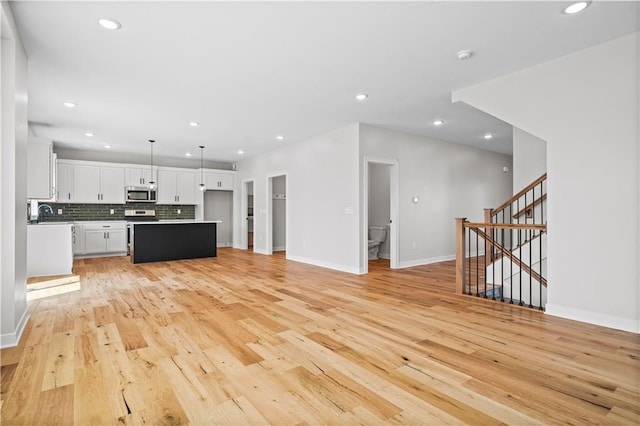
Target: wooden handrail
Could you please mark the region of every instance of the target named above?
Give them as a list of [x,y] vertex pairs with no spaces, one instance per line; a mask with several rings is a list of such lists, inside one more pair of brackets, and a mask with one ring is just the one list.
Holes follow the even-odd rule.
[[512,217],[515,219],[524,214],[529,210],[542,203],[547,198],[547,194],[543,194],[542,196],[538,198],[533,202],[529,204],[519,211],[515,213]]
[[464,222],[463,226],[467,228],[479,228],[502,229],[524,229],[539,230],[546,231],[548,225],[544,224],[520,224],[498,223],[482,223]]
[[501,205],[493,210],[492,214],[495,216],[501,211],[511,204],[515,201],[547,178],[547,173],[544,174],[528,185],[523,189],[516,194],[511,197],[511,198]]
[[465,244],[465,238],[464,223],[466,222],[466,218],[456,218],[456,288],[456,294],[463,294],[464,290],[465,274],[464,262]]
[[[489,235],[479,229],[472,227],[473,231],[477,233],[481,237],[485,239],[485,241],[490,241],[492,246],[498,248],[502,252],[503,256],[508,257],[509,259],[520,267],[521,271],[523,270],[539,282],[545,287],[547,287],[547,280],[538,273],[533,270],[527,265],[522,263],[517,257],[512,254],[512,252],[493,240]],[[539,261],[542,262],[542,259]]]

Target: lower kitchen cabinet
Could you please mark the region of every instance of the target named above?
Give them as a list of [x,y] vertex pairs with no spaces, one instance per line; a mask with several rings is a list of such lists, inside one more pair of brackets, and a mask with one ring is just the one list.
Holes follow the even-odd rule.
[[84,224],[84,255],[97,254],[102,254],[127,253],[127,242],[126,223],[102,223]]
[[62,275],[67,275],[72,273],[73,260],[72,249],[72,225],[68,223],[51,223],[47,224],[39,224],[27,225],[27,251],[26,274],[30,277],[39,276]]
[[73,256],[82,255],[85,253],[84,237],[85,237],[84,225],[82,224],[74,223],[72,226],[72,240]]

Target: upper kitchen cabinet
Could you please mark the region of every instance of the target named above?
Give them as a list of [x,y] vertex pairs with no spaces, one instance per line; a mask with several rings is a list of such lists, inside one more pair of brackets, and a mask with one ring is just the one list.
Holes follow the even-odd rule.
[[125,175],[123,167],[74,164],[73,177],[73,190],[70,202],[83,203],[90,203],[121,204],[125,204]]
[[154,177],[157,175],[156,167],[153,168],[153,174],[151,169],[147,166],[146,168],[141,166],[142,167],[126,167],[125,171],[126,175],[126,186],[145,186],[149,185],[149,182],[154,181]]
[[56,201],[69,203],[72,202],[73,190],[73,173],[74,169],[73,165],[61,162],[58,162],[56,169]]
[[206,189],[209,190],[220,190],[233,191],[234,187],[234,175],[231,173],[205,171],[204,174]]
[[30,137],[28,145],[27,158],[27,198],[32,199],[51,200],[55,195],[55,182],[56,178],[55,165],[55,155],[52,151],[52,142],[36,138]]
[[158,168],[158,175],[157,204],[196,204],[196,175],[195,170],[166,168]]

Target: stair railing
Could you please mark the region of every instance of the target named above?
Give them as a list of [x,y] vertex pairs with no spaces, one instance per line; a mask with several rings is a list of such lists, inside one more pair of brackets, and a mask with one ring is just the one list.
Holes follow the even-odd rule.
[[[543,257],[543,244],[547,241],[541,237],[546,231],[546,224],[510,223],[472,223],[463,218],[456,218],[456,293],[463,294],[545,310],[547,285],[545,261]],[[515,249],[505,243],[505,231],[523,233],[523,240]],[[495,238],[496,233],[501,239]]]
[[[546,188],[547,174],[544,173],[501,205],[494,209],[488,208],[484,210],[484,223],[517,224],[546,224],[546,202],[547,195]],[[487,228],[485,232],[495,240],[503,240],[505,247],[513,248],[526,243],[526,239],[528,235],[527,231],[515,229],[510,232],[506,229],[497,228]],[[485,241],[485,253],[487,253],[491,262],[502,253],[490,250],[491,246],[490,241]]]

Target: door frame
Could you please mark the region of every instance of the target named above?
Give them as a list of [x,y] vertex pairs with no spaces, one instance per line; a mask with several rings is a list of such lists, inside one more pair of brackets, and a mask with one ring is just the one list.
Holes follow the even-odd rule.
[[253,226],[254,238],[253,251],[255,251],[255,227],[256,223],[255,206],[256,201],[255,198],[255,179],[253,178],[242,180],[241,197],[241,229],[240,248],[248,251],[248,230],[249,232],[247,215],[248,205],[248,185],[251,184],[253,188],[252,194],[254,197],[254,211]]
[[[286,172],[276,173],[266,175],[266,195],[267,200],[266,207],[266,247],[265,254],[269,255],[273,255],[273,199],[272,195],[273,189],[273,179],[281,176],[285,176],[285,195],[288,194],[289,180]],[[289,204],[288,195],[285,199],[285,254],[289,244],[289,222],[288,218]]]
[[361,235],[362,235],[361,248],[361,270],[363,274],[368,273],[368,246],[369,208],[368,204],[369,196],[369,168],[371,164],[390,166],[390,217],[389,232],[390,264],[390,269],[398,269],[398,264],[399,242],[398,233],[400,224],[399,219],[399,160],[394,159],[371,157],[363,157],[363,211]]

